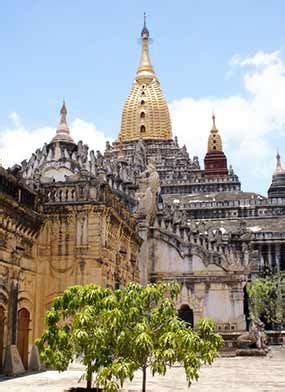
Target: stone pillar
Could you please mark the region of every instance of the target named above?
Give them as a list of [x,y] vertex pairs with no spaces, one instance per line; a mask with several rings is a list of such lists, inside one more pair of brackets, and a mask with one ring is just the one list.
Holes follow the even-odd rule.
[[230,294],[231,301],[232,305],[232,312],[233,320],[236,322],[237,326],[237,330],[245,330],[246,328],[246,323],[244,311],[244,297],[243,288],[241,285],[237,285],[239,286],[232,287]]
[[268,260],[268,264],[269,268],[272,268],[272,257],[271,248],[271,244],[269,243],[267,244]]
[[275,251],[276,265],[276,269],[279,274],[280,270],[280,260],[281,250],[280,243],[276,244],[275,245]]
[[273,272],[276,272],[276,245],[277,244],[273,243],[270,245],[271,251],[271,260],[272,268]]
[[25,370],[20,356],[16,345],[17,331],[17,315],[18,295],[19,283],[16,279],[12,279],[10,289],[9,301],[8,314],[8,344],[5,355],[4,368],[4,374],[17,374],[25,372]]
[[151,263],[150,250],[150,242],[148,239],[149,228],[145,225],[140,225],[139,228],[139,235],[144,241],[140,249],[140,251],[138,255],[138,263],[140,275],[140,282],[142,285],[146,285],[148,283],[149,279],[149,272],[151,272],[151,267],[149,264]]
[[258,248],[260,259],[260,266],[263,267],[264,267],[265,263],[262,251],[262,244],[260,244],[259,243]]
[[8,316],[8,345],[12,344],[14,345],[16,344],[17,324],[17,315],[18,293],[18,286],[19,284],[17,280],[13,279],[12,278],[10,289],[9,301]]
[[205,283],[196,283],[194,287],[194,294],[192,298],[190,299],[194,300],[195,304],[191,304],[192,300],[190,303],[192,306],[193,311],[194,315],[194,327],[198,323],[201,318],[205,317],[204,310],[205,299],[206,293],[206,287]]

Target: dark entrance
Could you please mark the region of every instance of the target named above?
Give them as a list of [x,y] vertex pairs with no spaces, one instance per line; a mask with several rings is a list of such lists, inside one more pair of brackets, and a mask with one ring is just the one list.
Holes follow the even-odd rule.
[[29,327],[30,315],[28,310],[24,308],[23,308],[18,311],[18,326],[17,343],[17,347],[24,366],[26,370],[28,367],[28,347]]
[[243,303],[245,319],[246,323],[246,329],[249,330],[250,322],[249,305],[248,292],[247,294],[246,284],[243,289],[244,299]]
[[2,370],[3,364],[3,356],[4,338],[4,328],[5,312],[3,307],[1,305],[0,307],[0,371]]
[[189,306],[185,304],[186,305],[182,305],[179,310],[178,313],[179,318],[183,320],[188,323],[192,328],[194,324],[194,320],[193,311]]

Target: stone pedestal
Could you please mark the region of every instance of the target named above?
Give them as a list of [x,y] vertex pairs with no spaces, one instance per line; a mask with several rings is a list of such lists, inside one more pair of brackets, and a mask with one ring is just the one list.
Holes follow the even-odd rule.
[[24,373],[25,371],[21,358],[17,349],[16,345],[11,345],[7,347],[5,359],[3,373],[9,375]]
[[37,371],[41,370],[42,367],[41,366],[40,358],[38,349],[36,345],[33,345],[31,351],[30,355],[29,364],[28,370],[31,371]]

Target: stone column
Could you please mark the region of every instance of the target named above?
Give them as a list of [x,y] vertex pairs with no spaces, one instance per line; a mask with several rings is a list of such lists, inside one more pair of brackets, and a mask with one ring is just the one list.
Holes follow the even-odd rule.
[[280,260],[281,250],[280,243],[276,244],[275,245],[275,249],[276,249],[275,253],[276,263],[276,269],[279,274],[280,270]]
[[271,244],[269,243],[267,244],[268,260],[268,264],[269,268],[272,268],[272,257],[271,248]]
[[246,328],[246,323],[244,311],[244,297],[243,288],[241,284],[238,285],[231,288],[230,296],[232,305],[232,309],[233,321],[235,321],[237,325],[237,330],[245,330]]
[[10,289],[9,301],[8,314],[8,345],[12,344],[16,344],[17,324],[17,314],[18,292],[18,288],[19,284],[17,280],[13,279],[12,278]]
[[194,318],[194,325],[198,325],[197,324],[201,318],[205,317],[205,311],[204,307],[206,294],[206,287],[205,283],[195,283],[194,289],[194,293],[192,293],[191,298],[193,300],[190,302],[190,306],[192,301],[194,302],[192,306]]
[[17,349],[16,343],[17,329],[17,316],[18,294],[19,283],[16,279],[12,279],[10,289],[9,301],[8,314],[8,344],[7,349],[5,355],[4,368],[3,370],[5,374],[17,374],[25,372],[22,362],[21,358]]
[[265,263],[264,258],[262,252],[262,244],[260,244],[259,243],[258,248],[260,259],[260,266],[263,267],[264,267]]
[[148,283],[149,279],[149,273],[152,269],[150,265],[151,261],[150,253],[151,253],[149,248],[150,246],[150,241],[148,240],[149,232],[148,226],[140,223],[139,228],[139,235],[143,240],[144,241],[140,249],[140,251],[138,255],[138,263],[140,274],[140,282],[142,285],[146,285]]

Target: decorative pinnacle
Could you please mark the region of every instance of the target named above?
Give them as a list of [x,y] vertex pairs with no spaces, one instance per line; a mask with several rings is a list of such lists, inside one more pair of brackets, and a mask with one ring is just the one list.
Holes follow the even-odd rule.
[[215,118],[216,118],[214,112],[212,115],[212,120],[213,122],[212,127],[212,131],[218,131],[216,127]]
[[155,77],[155,73],[151,64],[151,62],[149,54],[149,32],[146,26],[146,15],[144,12],[144,25],[141,34],[141,43],[142,41],[141,56],[140,61],[138,66],[136,79],[139,80],[151,80]]
[[141,38],[144,39],[148,39],[149,37],[149,31],[146,26],[146,16],[147,18],[145,11],[144,14],[144,23],[143,28],[141,34]]
[[281,162],[281,158],[279,153],[279,149],[277,149],[276,160],[276,168],[274,172],[274,175],[276,175],[280,174],[285,173],[285,171],[282,166]]
[[67,124],[67,110],[64,99],[63,102],[60,112],[60,121],[56,131],[56,134],[52,140],[52,142],[58,142],[60,141],[65,142],[74,143],[73,139],[71,138],[69,128]]
[[67,111],[64,99],[63,102],[60,112],[61,116],[60,124],[66,124],[67,126],[66,114],[67,116]]
[[217,128],[216,127],[215,119],[216,119],[214,112],[213,111],[212,118],[212,128],[209,135],[208,140],[208,152],[217,151],[223,152],[222,145],[222,140]]

